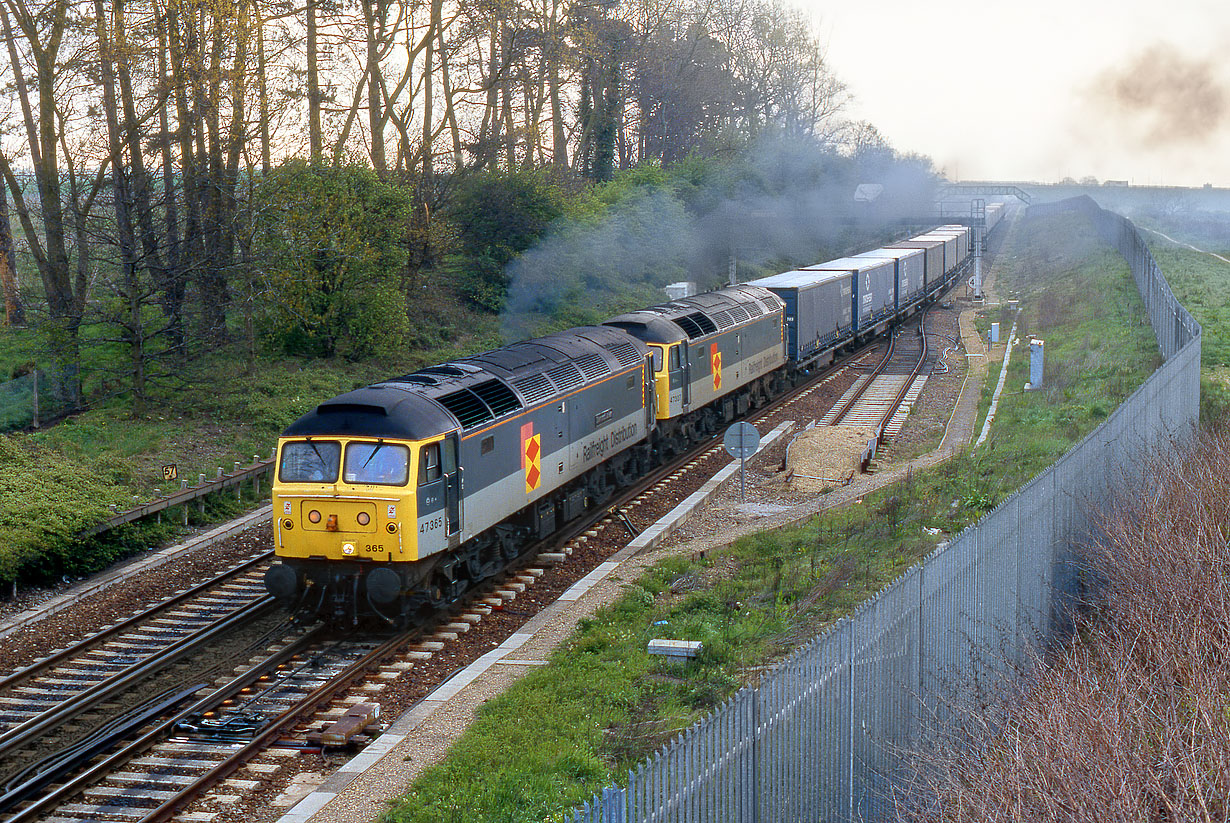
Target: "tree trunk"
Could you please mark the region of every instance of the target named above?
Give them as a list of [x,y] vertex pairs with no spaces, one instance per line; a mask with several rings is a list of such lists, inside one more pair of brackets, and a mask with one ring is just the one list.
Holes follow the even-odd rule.
[[5,326],[25,326],[24,310],[21,301],[16,275],[16,261],[9,212],[7,185],[0,179],[0,283],[3,287],[5,306]]
[[168,322],[168,340],[174,359],[182,364],[186,344],[183,314],[186,278],[179,212],[174,154],[169,120],[172,91],[172,80],[168,71],[167,58],[169,43],[167,31],[168,18],[158,16],[156,22],[159,46],[158,55],[158,74],[161,85],[167,95],[159,109],[159,145],[161,153],[163,181],[163,207],[167,254],[167,276],[162,288],[162,307]]
[[317,35],[316,0],[307,0],[306,8],[307,48],[307,90],[309,114],[309,132],[311,160],[313,164],[321,164],[323,155],[323,139],[321,121],[321,98],[319,85]]
[[[71,408],[80,406],[80,381],[79,329],[81,317],[74,289],[66,237],[58,149],[60,120],[55,101],[58,53],[67,25],[68,0],[55,0],[36,15],[25,7],[23,0],[5,0],[0,7],[0,22],[7,44],[15,80],[21,100],[41,209],[43,243],[28,215],[23,222],[23,230],[39,269],[49,310],[47,335],[54,366],[55,389],[61,401]],[[21,29],[34,63],[33,86],[38,92],[38,109],[35,113],[26,94],[27,82],[23,72],[10,19],[10,11]],[[15,199],[22,196],[20,185],[7,167],[6,176]]]
[[[103,94],[103,106],[107,129],[113,184],[113,198],[120,258],[121,274],[118,289],[126,304],[127,316],[119,319],[121,334],[128,351],[132,392],[132,410],[135,417],[144,414],[146,399],[145,372],[146,359],[141,290],[138,278],[136,241],[131,211],[134,198],[121,143],[120,125],[117,117],[115,48],[123,49],[122,41],[114,42],[108,29],[113,27],[118,37],[122,37],[124,26],[123,0],[110,0],[114,24],[110,26],[107,11],[102,0],[94,0]],[[139,150],[129,159],[135,174],[140,165]]]
[[[252,8],[255,18],[257,53],[257,68],[259,111],[259,121],[258,128],[260,137],[261,159],[261,171],[267,177],[272,171],[271,152],[270,117],[267,77],[267,61],[265,49],[264,21],[260,9],[260,0],[254,0]],[[319,154],[323,149],[323,144],[318,135],[318,144],[313,144],[312,161],[319,162]]]
[[371,144],[370,153],[374,169],[382,179],[387,178],[388,170],[385,152],[384,131],[385,112],[383,98],[381,94],[380,53],[381,34],[384,22],[384,6],[382,0],[363,0],[362,4],[366,27],[366,48],[368,94],[367,105]]

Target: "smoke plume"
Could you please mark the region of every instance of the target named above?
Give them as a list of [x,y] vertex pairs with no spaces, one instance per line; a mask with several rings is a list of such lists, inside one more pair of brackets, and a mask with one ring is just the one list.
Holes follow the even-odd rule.
[[[612,315],[621,302],[635,308],[666,299],[660,288],[671,281],[692,280],[703,290],[724,284],[734,257],[740,281],[870,248],[896,228],[898,217],[932,215],[935,178],[925,158],[896,156],[888,148],[848,157],[809,140],[764,139],[751,146],[741,161],[691,183],[678,179],[665,186],[640,188],[608,209],[597,219],[560,222],[534,247],[512,262],[506,271],[509,283],[501,333],[508,342],[540,332],[545,318],[573,323],[590,322]],[[874,203],[855,203],[854,189],[863,182],[883,184],[885,193]]]
[[1230,111],[1230,94],[1225,77],[1219,73],[1219,64],[1211,59],[1183,54],[1174,45],[1156,44],[1137,55],[1127,65],[1104,72],[1095,83],[1094,92],[1111,114],[1117,115],[1130,132],[1135,134],[1144,146],[1154,148],[1169,145],[1192,145],[1206,142],[1222,128]]

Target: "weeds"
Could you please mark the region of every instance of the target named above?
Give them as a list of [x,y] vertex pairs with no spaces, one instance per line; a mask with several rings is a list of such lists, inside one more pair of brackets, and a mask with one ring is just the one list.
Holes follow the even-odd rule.
[[1144,459],[1144,480],[1100,517],[1100,539],[1083,551],[1086,576],[1099,584],[1072,640],[1048,658],[1036,657],[1023,691],[1008,689],[1002,696],[1003,714],[963,713],[964,731],[924,759],[926,783],[939,803],[905,816],[916,821],[1123,821],[1224,820],[1230,813],[1230,665],[1230,553],[1226,538],[1230,496],[1230,434],[1203,434],[1187,447],[1159,449]]

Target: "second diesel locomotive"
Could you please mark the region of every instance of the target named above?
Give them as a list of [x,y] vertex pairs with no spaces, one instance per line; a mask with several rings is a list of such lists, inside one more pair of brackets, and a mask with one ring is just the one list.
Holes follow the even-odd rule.
[[904,243],[621,315],[600,326],[577,328],[426,368],[329,399],[291,425],[280,438],[273,494],[276,562],[266,575],[266,588],[292,610],[340,624],[371,618],[400,626],[421,610],[445,604],[476,583],[499,572],[531,542],[610,499],[615,490],[776,395],[847,346],[876,335],[952,283],[969,255],[968,228],[943,227]]

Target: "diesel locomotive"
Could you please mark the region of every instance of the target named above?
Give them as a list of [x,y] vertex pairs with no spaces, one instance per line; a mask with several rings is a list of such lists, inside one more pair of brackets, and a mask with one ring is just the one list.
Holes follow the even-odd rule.
[[273,537],[278,560],[265,575],[267,590],[297,614],[353,625],[370,620],[401,626],[420,612],[447,603],[475,584],[496,574],[533,542],[611,498],[617,489],[772,398],[851,345],[879,334],[954,282],[969,255],[969,229],[948,226],[892,246],[617,316],[598,326],[575,328],[426,368],[328,399],[288,427],[279,440],[273,493]]

